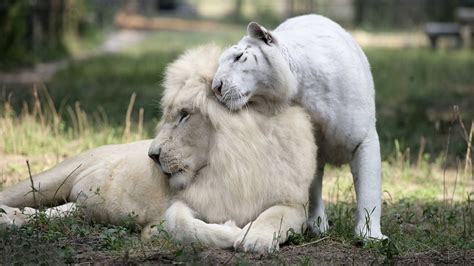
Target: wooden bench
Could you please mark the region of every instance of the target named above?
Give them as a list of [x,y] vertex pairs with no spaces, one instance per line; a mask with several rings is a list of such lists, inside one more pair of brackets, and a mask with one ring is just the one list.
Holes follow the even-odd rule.
[[430,41],[431,46],[434,50],[436,47],[438,38],[443,37],[456,38],[456,45],[458,48],[462,47],[463,40],[462,37],[462,31],[460,23],[432,22],[428,22],[425,27],[425,31]]

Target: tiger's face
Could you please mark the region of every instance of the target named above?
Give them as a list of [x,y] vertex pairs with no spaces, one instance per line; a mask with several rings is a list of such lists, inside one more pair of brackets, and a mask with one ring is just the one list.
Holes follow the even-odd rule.
[[294,78],[275,38],[264,28],[254,22],[249,24],[248,29],[248,36],[245,36],[240,42],[224,51],[219,60],[219,66],[212,83],[212,88],[218,100],[224,104],[231,110],[238,110],[250,102],[256,101],[260,98],[267,100],[279,100],[287,98],[289,92],[293,91],[295,85]]

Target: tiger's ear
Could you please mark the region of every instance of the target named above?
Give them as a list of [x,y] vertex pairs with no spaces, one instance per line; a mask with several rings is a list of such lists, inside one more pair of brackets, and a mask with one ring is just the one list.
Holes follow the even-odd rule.
[[276,44],[276,40],[270,32],[262,26],[255,22],[250,22],[247,27],[247,33],[250,37],[262,40],[264,42],[268,45],[272,44],[272,43]]

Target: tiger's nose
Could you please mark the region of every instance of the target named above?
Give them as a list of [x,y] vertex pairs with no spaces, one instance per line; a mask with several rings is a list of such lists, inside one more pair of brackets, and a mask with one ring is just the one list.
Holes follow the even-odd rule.
[[218,84],[214,85],[212,89],[216,95],[220,96],[222,95],[221,93],[222,91],[223,81],[219,81],[221,82],[218,82]]

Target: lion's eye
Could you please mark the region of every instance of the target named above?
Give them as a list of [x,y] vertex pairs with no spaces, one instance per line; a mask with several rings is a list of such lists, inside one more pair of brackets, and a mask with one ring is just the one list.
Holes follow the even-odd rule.
[[237,62],[243,55],[243,53],[238,54],[235,58],[234,61],[235,62]]
[[188,112],[184,110],[180,110],[179,114],[180,113],[179,123],[181,123],[185,121],[190,117],[190,113],[188,113]]

